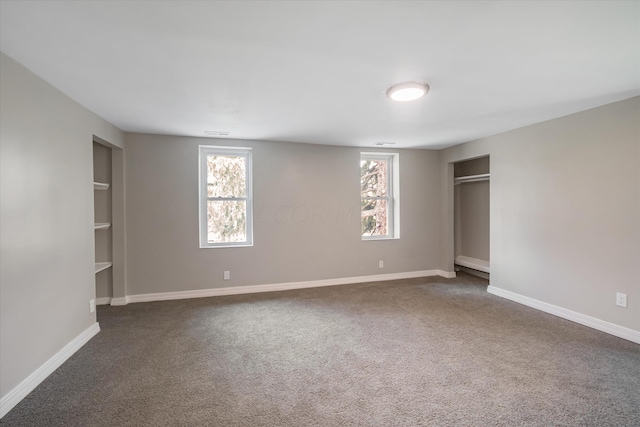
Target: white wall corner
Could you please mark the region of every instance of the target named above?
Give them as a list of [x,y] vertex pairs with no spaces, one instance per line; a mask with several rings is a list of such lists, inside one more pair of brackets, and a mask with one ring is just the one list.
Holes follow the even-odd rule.
[[486,288],[488,293],[525,305],[530,307],[580,324],[615,336],[635,343],[640,344],[640,332],[615,324],[583,314],[528,297],[490,285]]
[[4,396],[0,400],[0,419],[4,416],[62,364],[100,331],[99,324],[96,322],[66,345],[58,352],[26,378]]

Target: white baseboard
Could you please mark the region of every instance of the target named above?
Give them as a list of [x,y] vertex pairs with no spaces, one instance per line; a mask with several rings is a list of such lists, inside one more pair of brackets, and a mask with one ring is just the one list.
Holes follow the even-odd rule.
[[460,255],[455,258],[455,263],[462,266],[480,271],[486,273],[490,273],[490,262],[488,261]]
[[232,295],[279,291],[319,287],[371,282],[414,278],[436,276],[441,276],[447,278],[451,278],[455,277],[455,272],[448,272],[441,270],[427,270],[408,272],[384,274],[365,276],[309,281],[235,287],[215,288],[210,289],[131,295],[124,298],[113,298],[110,305],[123,305],[127,303],[158,301]]
[[444,278],[456,278],[456,272],[454,271],[449,272],[442,270],[436,270],[438,275]]
[[630,341],[635,343],[640,344],[640,332],[586,315],[547,303],[490,285],[487,290],[491,294],[505,298],[536,309],[592,328]]
[[96,305],[109,305],[111,302],[112,298],[110,297],[102,297],[100,298],[96,298]]
[[126,297],[117,297],[111,298],[110,303],[110,305],[115,306],[120,306],[125,305],[129,302],[128,297],[124,296]]
[[483,272],[478,270],[466,267],[460,265],[456,265],[456,271],[461,271],[470,275],[472,275],[486,280],[490,280],[490,273]]
[[70,357],[100,331],[99,324],[96,322],[66,345],[58,352],[10,391],[0,399],[0,418],[4,417],[7,413]]

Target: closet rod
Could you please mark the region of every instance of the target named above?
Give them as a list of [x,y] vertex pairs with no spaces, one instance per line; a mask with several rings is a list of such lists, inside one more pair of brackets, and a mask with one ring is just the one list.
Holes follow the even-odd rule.
[[490,180],[490,174],[482,174],[478,175],[473,175],[454,178],[454,185],[458,185],[460,184],[472,182],[485,181]]

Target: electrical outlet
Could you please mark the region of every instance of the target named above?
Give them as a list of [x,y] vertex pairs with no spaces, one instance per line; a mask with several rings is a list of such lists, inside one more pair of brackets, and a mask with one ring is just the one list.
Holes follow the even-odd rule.
[[627,295],[622,293],[617,293],[616,296],[616,305],[622,307],[627,307]]
[[89,302],[90,308],[90,313],[94,313],[96,309],[96,304],[95,299],[91,299]]
[[384,268],[384,262],[385,261],[381,260],[379,262],[379,267],[380,269]]
[[223,279],[226,280],[230,280],[230,271],[224,271]]

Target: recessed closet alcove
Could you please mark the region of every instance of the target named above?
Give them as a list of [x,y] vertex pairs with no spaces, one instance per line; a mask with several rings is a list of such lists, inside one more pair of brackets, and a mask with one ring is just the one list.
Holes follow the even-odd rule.
[[490,271],[490,158],[486,156],[478,158],[459,162],[454,164],[454,235],[455,265],[457,270],[461,269],[479,276],[488,278]]

